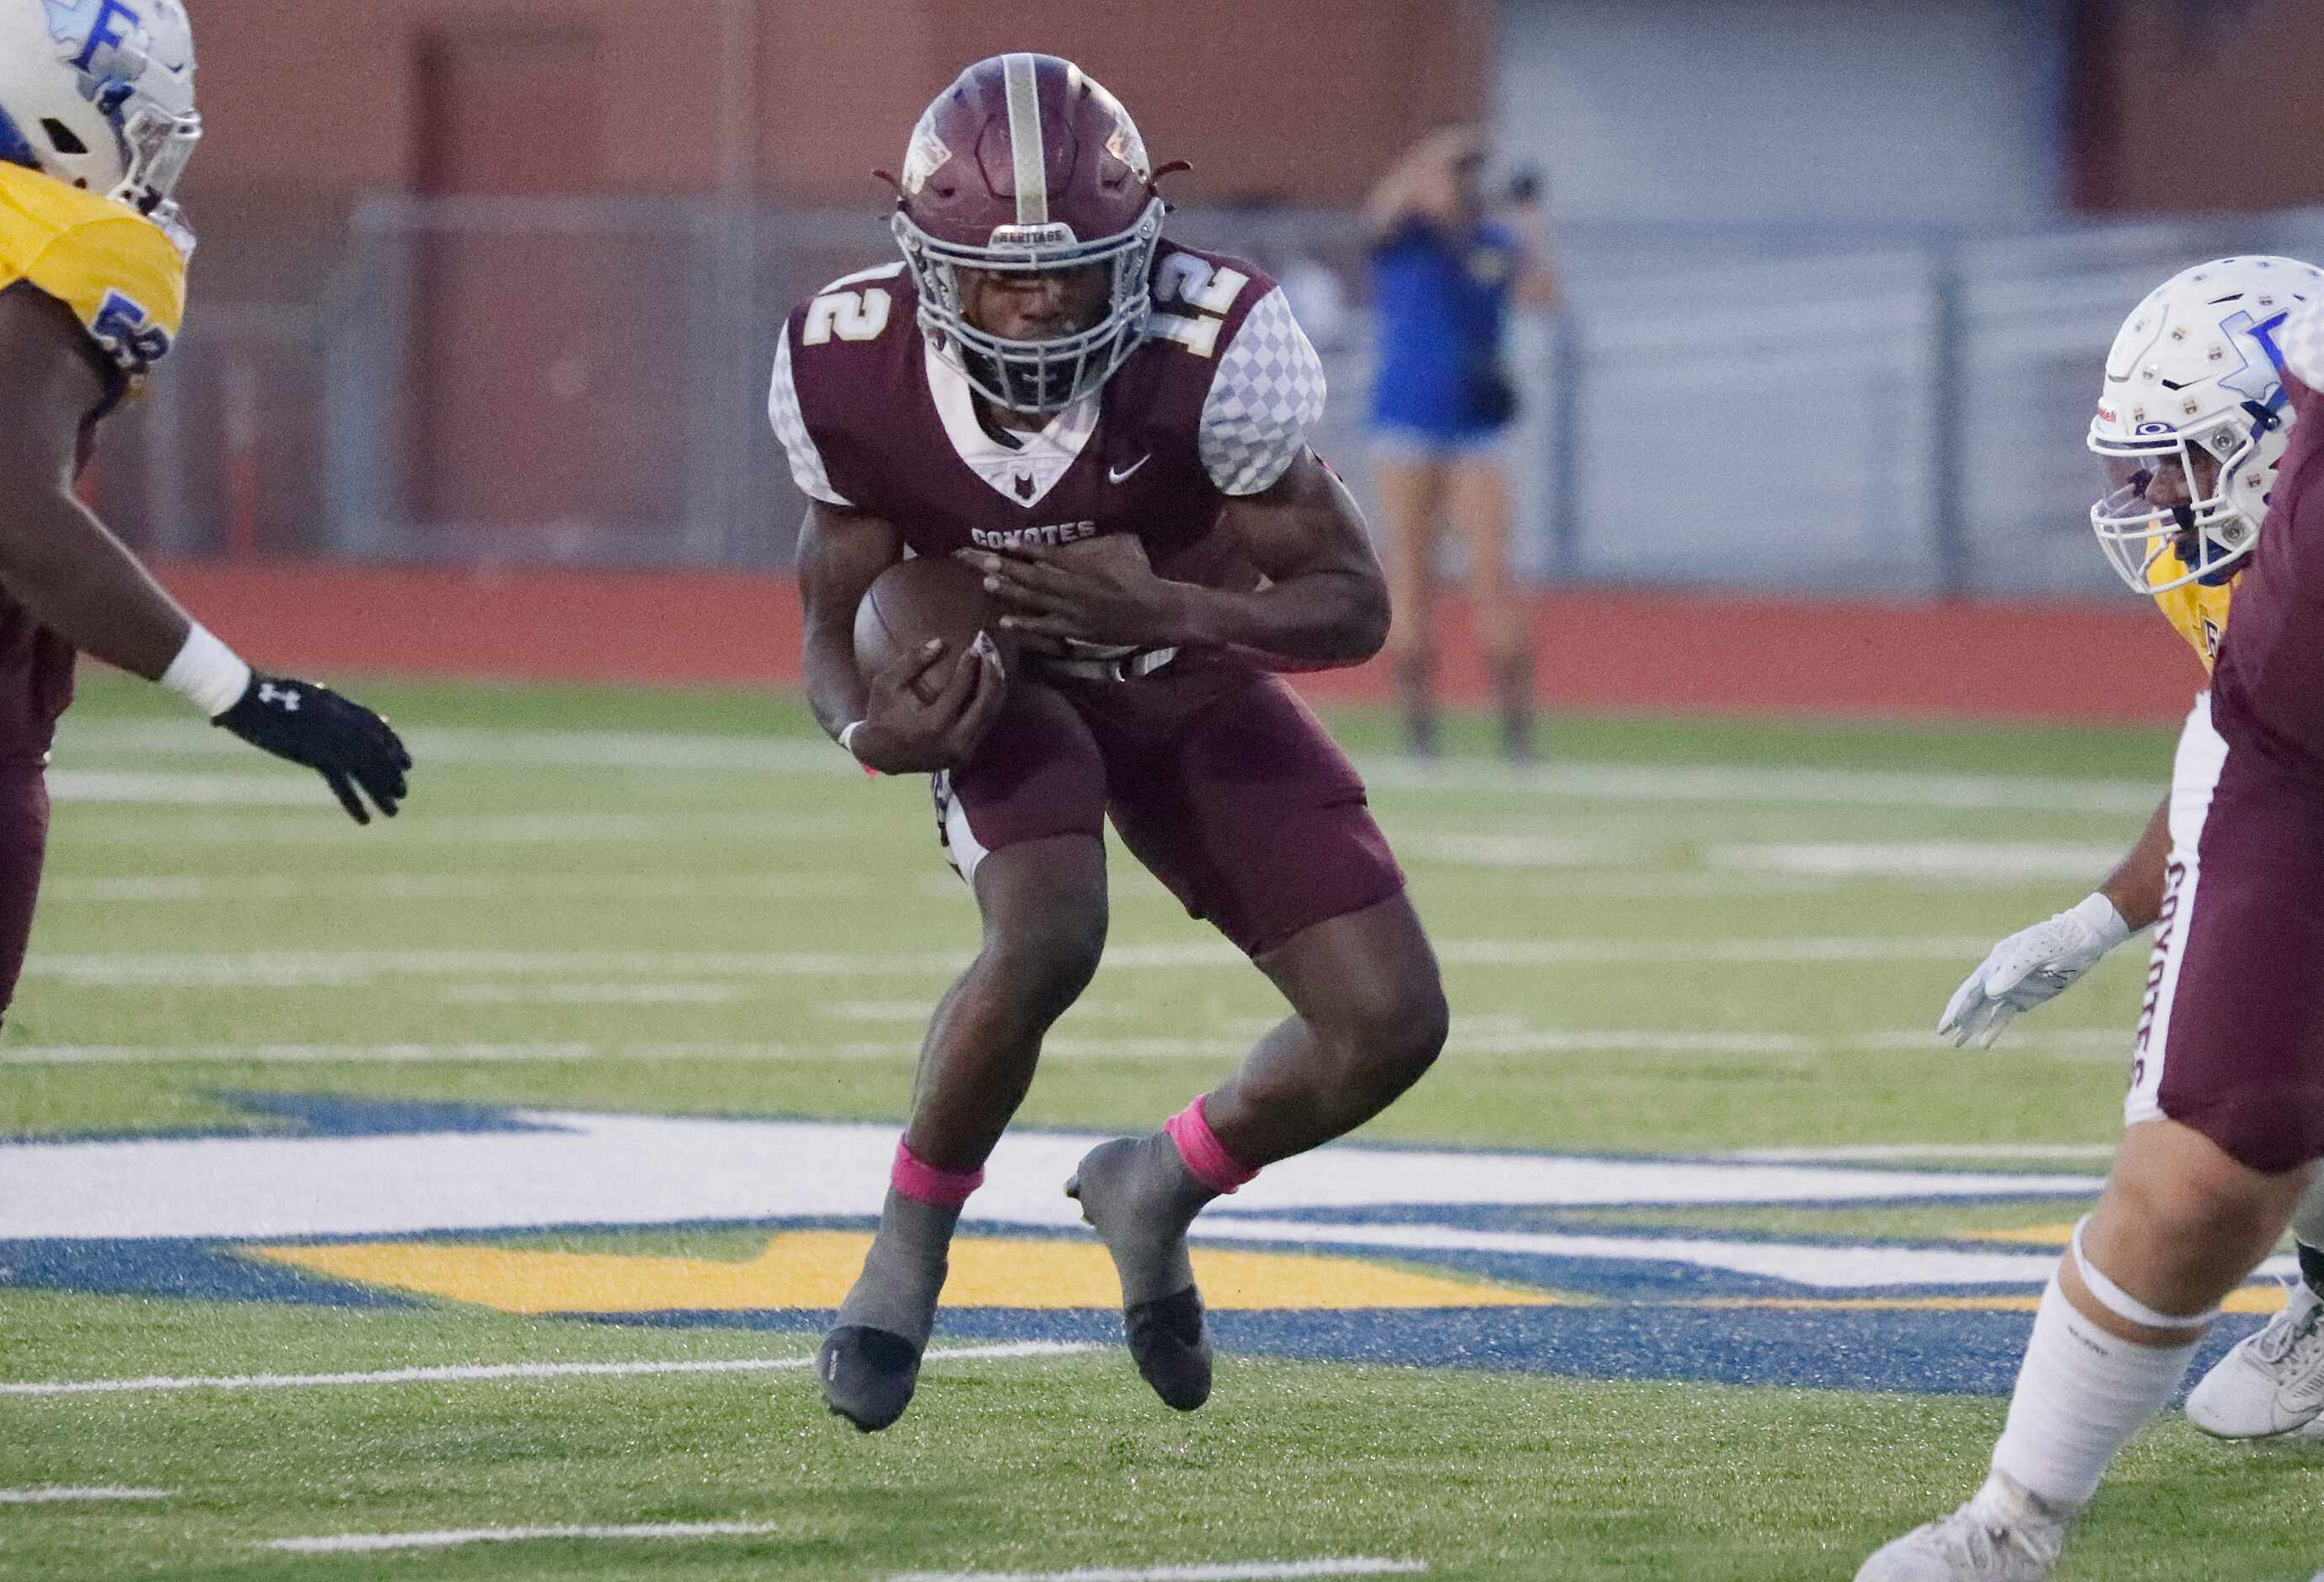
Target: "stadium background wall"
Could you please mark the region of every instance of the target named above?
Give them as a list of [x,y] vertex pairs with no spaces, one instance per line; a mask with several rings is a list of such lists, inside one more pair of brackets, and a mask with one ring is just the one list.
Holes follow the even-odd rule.
[[[851,203],[864,197],[867,167],[899,157],[901,133],[927,97],[964,61],[1005,48],[1046,48],[1076,58],[1133,105],[1158,157],[1185,157],[1196,166],[1177,189],[1194,201],[1213,201],[1249,186],[1248,150],[1268,150],[1268,183],[1310,204],[1352,204],[1397,149],[1430,124],[1479,114],[1490,100],[1505,11],[1558,0],[1015,0],[1004,9],[964,0],[854,0],[842,6],[759,0],[400,0],[301,6],[294,40],[276,0],[199,0],[204,101],[209,133],[189,189],[208,211],[263,200],[280,227],[318,213],[337,225],[355,192],[385,189],[475,190],[479,179],[512,190],[743,195],[791,204]],[[2229,47],[2237,37],[2313,38],[2324,25],[2324,0],[2061,0],[2068,189],[2077,207],[2107,210],[2216,210],[2324,200],[2324,168],[2307,155],[2324,136],[2324,83],[2298,51]],[[499,171],[478,115],[543,116],[562,154]],[[721,63],[715,81],[701,79],[705,55]]]
[[[688,194],[724,191],[790,203],[862,202],[871,166],[900,159],[904,135],[923,105],[964,62],[1002,49],[1044,49],[1073,57],[1133,106],[1156,156],[1193,161],[1187,193],[1214,197],[1258,145],[1271,150],[1269,179],[1311,202],[1352,203],[1399,148],[1430,124],[1478,113],[1486,99],[1498,7],[1480,0],[1273,0],[1260,7],[1223,0],[1124,5],[1116,0],[1015,0],[1004,9],[965,0],[855,0],[829,6],[725,0],[378,0],[300,8],[298,52],[329,69],[284,69],[282,11],[275,0],[201,0],[202,94],[209,133],[190,184],[198,198],[243,188],[323,203],[336,221],[355,191],[377,189]],[[490,142],[462,138],[497,115],[545,117],[563,156],[502,169]],[[715,80],[702,79],[705,59],[721,63]]]
[[[2175,724],[2203,676],[2190,652],[2148,608],[2126,597],[2119,605],[1773,599],[1675,593],[1555,589],[1535,595],[1541,699],[1551,709]],[[269,662],[332,678],[359,674],[752,687],[793,686],[798,678],[799,602],[791,578],[748,574],[355,568],[273,564],[235,568],[196,562],[158,566],[166,583],[230,643]],[[1452,602],[1446,690],[1457,702],[1483,703],[1491,691],[1467,635],[1467,612]],[[1356,669],[1296,678],[1317,702],[1381,701],[1392,692],[1387,666],[1378,661]]]
[[[345,255],[349,215],[367,193],[711,196],[790,205],[877,206],[868,168],[892,161],[911,115],[962,60],[1034,44],[1074,55],[1135,106],[1157,154],[1195,163],[1173,189],[1195,204],[1251,198],[1250,149],[1265,148],[1268,190],[1305,205],[1349,206],[1416,133],[1490,105],[1511,8],[1561,0],[1277,0],[1257,8],[1225,0],[1015,0],[1004,14],[972,0],[863,0],[833,7],[756,0],[381,0],[302,8],[293,41],[274,0],[200,0],[208,139],[188,188],[204,232],[196,328],[310,300]],[[2182,646],[2137,604],[1938,606],[1578,590],[1541,594],[1545,700],[1554,705],[2156,720],[2175,715],[2197,674]],[[780,577],[703,574],[346,570],[248,560],[227,569],[186,561],[170,574],[191,602],[255,652],[333,669],[770,684],[792,674],[796,601]],[[2078,207],[2133,211],[2324,198],[2324,167],[2299,156],[2324,134],[2324,80],[2297,64],[2210,49],[2198,9],[2172,0],[2062,3],[2066,184]],[[2247,0],[2236,23],[2301,37],[2324,23],[2324,0]],[[445,334],[520,334],[522,320],[459,297]],[[297,425],[283,426],[274,483],[322,471]],[[1319,696],[1371,695],[1383,690],[1371,669],[1310,682]],[[172,503],[146,498],[127,518],[172,543]],[[458,392],[422,398],[446,430],[472,428]],[[666,611],[703,611],[674,643]],[[446,474],[453,483],[498,475],[483,464]],[[1481,696],[1474,676],[1453,676],[1457,694]],[[512,601],[540,619],[505,620]]]

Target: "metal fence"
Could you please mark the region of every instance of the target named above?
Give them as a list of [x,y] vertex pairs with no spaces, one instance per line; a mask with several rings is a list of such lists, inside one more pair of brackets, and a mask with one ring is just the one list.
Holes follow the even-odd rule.
[[[788,563],[801,507],[763,419],[764,382],[783,312],[820,283],[882,256],[886,233],[871,215],[748,210],[671,199],[389,199],[368,201],[353,216],[342,264],[309,301],[218,303],[198,298],[181,349],[106,446],[101,503],[143,543],[172,553],[448,563],[778,567]],[[2081,443],[2105,349],[2127,308],[2172,271],[2236,250],[2324,257],[2324,210],[2161,224],[2082,225],[2005,238],[1578,228],[1559,237],[1567,310],[1517,326],[1515,360],[1526,401],[1510,444],[1523,567],[1539,579],[1990,594],[2100,591],[2111,586],[2084,526],[2098,474]],[[1279,210],[1186,212],[1174,234],[1361,287],[1361,253],[1344,216]],[[1358,304],[1323,342],[1333,395],[1318,445],[1367,496],[1362,434],[1371,366],[1369,321]]]

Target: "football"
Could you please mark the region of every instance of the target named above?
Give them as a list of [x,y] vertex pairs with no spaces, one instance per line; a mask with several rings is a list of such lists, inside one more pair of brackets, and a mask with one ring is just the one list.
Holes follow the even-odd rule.
[[[982,630],[1000,643],[997,602],[984,592],[982,574],[953,557],[934,556],[908,558],[882,572],[859,602],[853,628],[853,648],[859,670],[867,681],[931,638],[941,638],[946,643],[946,657],[921,676],[915,688],[925,700],[934,699],[951,673],[952,666]],[[1009,645],[1002,646],[1004,669],[1013,657]]]

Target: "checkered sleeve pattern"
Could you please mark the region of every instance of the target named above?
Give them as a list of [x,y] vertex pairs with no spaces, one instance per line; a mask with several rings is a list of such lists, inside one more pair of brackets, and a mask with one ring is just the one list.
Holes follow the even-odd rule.
[[2324,299],[2317,299],[2295,308],[2282,331],[2279,345],[2287,369],[2312,391],[2324,392]]
[[829,481],[821,454],[807,425],[793,377],[788,326],[780,336],[774,364],[768,409],[771,427],[786,454],[793,478],[800,491],[817,501],[845,507],[852,503],[835,490]]
[[1224,495],[1238,496],[1260,492],[1276,483],[1305,447],[1306,430],[1320,419],[1325,404],[1326,382],[1318,354],[1296,321],[1280,289],[1275,289],[1253,306],[1222,354],[1200,418],[1199,452],[1210,480]]

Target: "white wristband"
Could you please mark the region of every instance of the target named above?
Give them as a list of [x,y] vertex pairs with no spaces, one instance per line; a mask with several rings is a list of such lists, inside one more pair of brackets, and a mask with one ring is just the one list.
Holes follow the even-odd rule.
[[837,735],[836,740],[838,743],[851,757],[854,756],[852,742],[853,735],[865,724],[866,721],[859,719],[844,726]]
[[2070,914],[2084,923],[2102,943],[2104,948],[2110,950],[2128,938],[2131,932],[2126,921],[2103,892],[2096,892],[2069,910]]
[[251,667],[198,622],[193,622],[182,647],[160,680],[162,685],[183,695],[208,717],[214,719],[234,706],[246,691],[252,677]]

